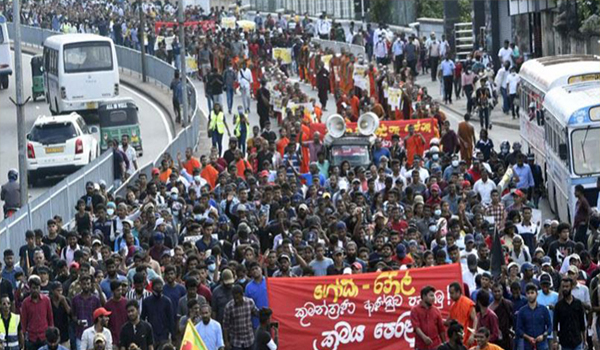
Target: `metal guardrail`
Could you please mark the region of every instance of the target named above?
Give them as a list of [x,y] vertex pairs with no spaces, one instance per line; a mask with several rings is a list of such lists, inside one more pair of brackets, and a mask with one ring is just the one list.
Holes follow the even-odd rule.
[[359,45],[349,44],[348,43],[321,39],[317,38],[312,38],[311,41],[316,44],[318,44],[324,49],[330,49],[334,51],[334,53],[340,53],[343,51],[347,53],[352,53],[356,58],[360,55],[366,58],[366,52],[365,47]]
[[[23,244],[26,230],[39,229],[46,230],[46,221],[56,215],[60,215],[67,223],[74,217],[76,201],[85,193],[85,183],[89,181],[96,182],[104,180],[112,191],[114,182],[113,161],[112,152],[106,152],[97,159],[75,173],[70,175],[42,195],[34,199],[24,206],[12,217],[0,222],[0,247],[16,249]],[[191,118],[189,125],[178,133],[176,137],[165,148],[157,158],[142,167],[136,172],[120,187],[114,190],[117,195],[124,194],[127,186],[135,181],[141,172],[150,175],[151,169],[159,163],[163,154],[167,152],[173,156],[189,147],[196,148],[198,144],[201,126],[204,119],[197,108],[196,91],[192,83],[188,80],[190,114]],[[158,85],[168,88],[173,77],[175,68],[167,63],[156,58],[148,55],[146,61],[146,75]],[[116,46],[117,57],[121,71],[125,70],[141,74],[141,52],[126,47]],[[63,33],[22,25],[21,34],[23,44],[39,48],[47,37]],[[9,36],[14,33],[13,25],[9,23]]]

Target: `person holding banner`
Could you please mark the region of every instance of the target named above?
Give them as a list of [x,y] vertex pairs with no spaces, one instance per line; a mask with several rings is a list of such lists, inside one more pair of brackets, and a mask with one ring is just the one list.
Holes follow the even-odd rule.
[[239,84],[242,97],[242,102],[245,114],[250,114],[250,104],[252,92],[251,87],[254,81],[252,73],[248,67],[246,61],[244,60],[241,65],[241,67],[238,73],[237,80]]
[[477,328],[478,322],[475,304],[471,299],[463,295],[461,285],[456,282],[449,285],[450,296],[453,302],[452,307],[451,305],[449,318],[446,322],[446,325],[450,325],[451,321],[449,320],[456,320],[460,325],[464,326],[465,332],[462,341],[469,346],[473,344],[475,340],[472,330]]

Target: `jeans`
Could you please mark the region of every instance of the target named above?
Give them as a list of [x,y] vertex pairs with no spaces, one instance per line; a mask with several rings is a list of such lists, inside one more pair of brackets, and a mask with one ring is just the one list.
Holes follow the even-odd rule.
[[512,114],[512,116],[513,118],[518,117],[519,109],[519,105],[514,103],[517,96],[516,94],[510,94],[509,97],[509,108]]
[[222,100],[222,93],[220,93],[218,94],[212,95],[213,103],[217,103],[221,105],[221,107],[223,107]]
[[249,113],[250,111],[250,105],[251,101],[250,92],[250,88],[246,89],[245,88],[241,88],[240,91],[241,91],[242,103],[245,113]]
[[37,350],[41,347],[45,345],[45,342],[41,340],[33,341],[26,340],[25,345],[25,349],[28,350]]
[[234,91],[233,87],[228,87],[226,88],[227,106],[229,114],[233,113],[232,112],[233,103],[234,95]]
[[473,85],[468,85],[464,86],[464,91],[467,98],[467,112],[470,114],[473,108],[473,92],[474,90]]
[[212,112],[213,106],[213,102],[214,104],[213,97],[214,99],[213,95],[207,94],[206,95],[208,108],[209,114],[211,110]]
[[429,59],[431,74],[432,81],[436,81],[437,79],[436,74],[437,76],[437,73],[439,58],[438,56],[431,56]]
[[503,105],[502,109],[505,114],[509,112],[509,105],[508,94],[506,88],[502,88],[502,86],[500,89],[503,100]]
[[487,107],[482,107],[479,109],[479,113],[480,123],[481,128],[484,128],[484,124],[485,125],[485,129],[489,129],[489,108]]
[[561,350],[583,350],[583,343],[580,344],[574,347],[567,347],[561,346]]
[[455,78],[454,81],[455,94],[457,101],[460,97],[460,96],[462,88],[462,82],[460,76],[459,78]]
[[181,72],[181,56],[179,55],[174,55],[174,65],[176,69],[177,70]]
[[247,137],[246,133],[242,133],[238,138],[238,143],[243,156],[247,155],[246,154],[247,148],[247,143],[246,141]]
[[443,76],[444,90],[444,101],[447,102],[452,102],[453,84],[453,78],[452,74],[447,76]]
[[218,133],[215,129],[212,133],[212,146],[218,148],[219,156],[223,155],[222,154],[222,144],[223,134]]

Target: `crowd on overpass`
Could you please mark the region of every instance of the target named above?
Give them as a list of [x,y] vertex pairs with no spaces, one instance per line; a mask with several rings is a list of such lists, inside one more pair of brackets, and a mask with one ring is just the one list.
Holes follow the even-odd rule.
[[[539,201],[545,192],[542,170],[533,157],[521,152],[521,145],[497,140],[485,117],[501,98],[504,113],[512,112],[521,54],[509,42],[498,54],[499,65],[483,50],[476,50],[465,60],[452,61],[454,50],[446,40],[392,34],[384,25],[344,28],[329,20],[257,14],[253,30],[234,29],[206,31],[200,26],[187,29],[186,48],[196,56],[199,78],[203,80],[210,112],[208,129],[213,145],[209,154],[165,154],[159,167],[129,183],[124,198],[107,191],[107,183],[87,183],[73,218],[48,217],[47,226],[24,232],[23,247],[2,247],[4,260],[0,282],[0,333],[4,350],[28,349],[119,350],[172,349],[180,344],[188,320],[192,321],[208,349],[277,349],[278,327],[272,322],[265,280],[272,278],[360,274],[368,272],[423,268],[461,262],[463,283],[449,286],[453,305],[445,325],[431,299],[432,289],[422,289],[420,304],[411,311],[416,349],[460,349],[467,348],[542,349],[559,344],[566,350],[597,343],[600,335],[599,249],[600,245],[600,203],[588,203],[581,188],[576,188],[577,208],[572,224],[536,215]],[[111,36],[117,43],[139,48],[135,3],[52,2],[24,5],[23,22],[64,31],[92,31]],[[375,140],[369,165],[352,167],[349,161],[331,165],[326,143],[314,127],[335,111],[349,123],[370,111],[384,122],[407,121],[406,129]],[[174,22],[175,8],[168,3],[144,5],[148,29],[143,41],[148,52],[176,63],[178,40],[166,41],[169,31],[155,30],[155,22]],[[442,80],[445,104],[464,97],[471,103],[455,131],[435,100],[415,82],[419,74]],[[325,50],[311,42],[312,37],[350,42],[366,48],[363,56]],[[221,8],[205,15],[192,8],[186,10],[187,21],[215,20],[231,15]],[[114,147],[118,170],[130,167],[126,152]],[[431,119],[433,136],[427,139],[416,125]],[[310,99],[299,86],[304,83],[318,91],[318,99]],[[483,128],[477,136],[470,120],[477,111]],[[2,189],[2,200],[7,199],[16,177]],[[289,57],[272,54],[276,48],[289,49]],[[259,125],[250,125],[249,113],[259,114]],[[232,104],[235,93],[243,95],[241,106]],[[392,99],[397,88],[402,97]],[[424,322],[430,316],[440,322]],[[224,133],[231,135],[223,146]]]

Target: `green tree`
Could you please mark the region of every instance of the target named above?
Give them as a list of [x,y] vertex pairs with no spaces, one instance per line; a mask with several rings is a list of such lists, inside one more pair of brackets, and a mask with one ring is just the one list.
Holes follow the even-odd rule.
[[421,0],[417,2],[416,10],[417,18],[424,17],[431,18],[444,19],[444,8],[443,1],[431,0]]
[[473,1],[471,0],[459,0],[460,16],[460,17],[459,21],[464,23],[465,22],[472,22],[472,15]]
[[391,9],[392,0],[371,0],[370,9],[370,18],[372,22],[381,23],[389,23],[391,15],[392,7]]

